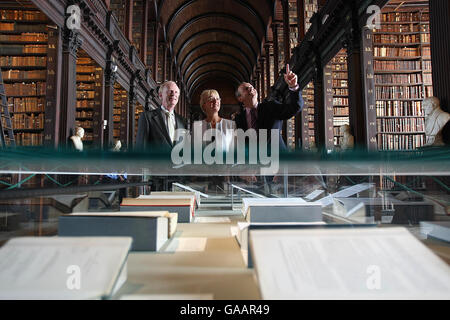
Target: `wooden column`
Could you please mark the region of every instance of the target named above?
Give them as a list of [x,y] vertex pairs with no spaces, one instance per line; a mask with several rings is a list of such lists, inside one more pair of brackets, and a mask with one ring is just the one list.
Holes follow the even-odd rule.
[[61,86],[62,55],[62,41],[60,28],[54,29],[50,27],[47,27],[48,38],[47,61],[46,95],[45,103],[44,140],[44,146],[52,148],[56,148],[59,143],[59,128],[60,124],[59,119],[60,112]]
[[450,31],[450,23],[449,19],[450,13],[450,5],[449,1],[435,0],[429,0],[430,16],[431,55],[432,63],[433,95],[440,99],[442,111],[450,112],[450,43],[449,39]]
[[274,81],[276,81],[278,77],[279,71],[279,62],[278,64],[279,56],[278,37],[278,23],[274,22],[272,23],[273,41],[274,61]]
[[325,127],[325,95],[324,74],[322,64],[320,60],[320,55],[316,52],[315,62],[316,66],[316,70],[314,78],[314,126],[315,142],[316,146],[319,150],[326,146]]
[[[349,111],[350,125],[354,136],[355,146],[368,148],[368,135],[367,128],[368,130],[367,114],[366,116],[367,109],[365,105],[365,88],[363,84],[363,79],[366,76],[363,72],[362,68],[363,64],[362,53],[362,37],[359,25],[358,8],[358,1],[352,1],[352,27],[347,30],[346,37],[344,44],[347,48],[348,79],[349,93]],[[369,75],[373,80],[373,73]]]
[[[298,147],[300,141],[302,141],[302,149],[305,150],[305,147],[309,146],[309,141],[308,136],[309,138],[308,117],[308,108],[305,104],[303,111],[296,115],[295,120],[295,127],[296,147]],[[304,0],[297,0],[297,15],[298,45],[302,42],[305,36],[305,11]]]
[[261,94],[261,102],[266,96],[266,92],[265,87],[266,89],[265,76],[265,58],[263,57],[259,59],[260,63],[260,68],[261,72],[260,74],[261,80],[260,78]]
[[261,102],[261,98],[260,81],[260,73],[259,69],[257,69],[256,74],[256,89],[258,93],[258,101]]
[[132,43],[133,37],[132,39],[133,21],[133,0],[126,0],[125,9],[125,37]]
[[289,62],[291,54],[290,51],[290,33],[289,12],[289,5],[288,0],[281,0],[282,4],[283,14],[283,28],[284,48],[284,59],[285,57],[284,63],[286,64]]
[[297,0],[297,21],[298,39],[298,43],[299,45],[304,38],[305,34],[305,10],[304,1],[306,0]]
[[126,144],[129,150],[130,150],[134,147],[135,143],[135,124],[136,126],[135,116],[137,96],[136,91],[137,90],[136,85],[137,85],[136,81],[136,77],[137,76],[133,75],[131,80],[130,81],[130,89],[128,99],[129,97],[129,104],[128,113],[129,111],[128,120],[128,137],[127,144]]
[[[113,118],[114,98],[114,86],[116,79],[116,73],[117,67],[111,57],[107,59],[105,71],[105,88],[104,92],[105,96],[104,109],[104,119],[107,123],[106,128],[104,134],[104,142],[103,144],[105,148],[109,148],[113,145],[114,135],[113,137],[114,122]],[[108,55],[111,56],[110,52]]]
[[372,46],[373,40],[373,31],[367,27],[363,27],[362,32],[362,47],[363,77],[363,91],[364,103],[367,121],[366,122],[367,127],[366,132],[366,140],[365,144],[367,145],[369,150],[376,150],[378,146],[376,137],[377,133],[376,122],[376,111],[375,88],[374,77],[373,54]]
[[158,51],[159,46],[158,41],[159,39],[160,25],[158,22],[154,22],[154,34],[153,53],[153,62],[152,71],[153,77],[155,82],[158,82]]
[[271,88],[271,75],[270,52],[270,48],[272,44],[270,43],[266,43],[265,46],[266,68],[266,76],[267,74],[266,83],[266,92],[268,96]]
[[103,148],[104,138],[103,122],[104,116],[104,90],[105,86],[104,79],[104,73],[102,67],[96,66],[94,75],[95,79],[94,104],[94,108],[92,120],[93,122],[93,143],[96,148],[101,149]]
[[75,125],[76,103],[77,102],[76,95],[76,67],[77,53],[78,49],[81,44],[81,40],[78,33],[66,28],[65,27],[63,37],[62,67],[61,84],[60,127],[59,136],[60,144],[66,145],[70,136],[74,134]]
[[323,70],[323,91],[324,99],[323,97],[324,105],[323,111],[324,115],[324,120],[323,127],[324,125],[325,146],[327,150],[334,150],[334,127],[333,118],[334,114],[333,99],[332,73],[331,64],[327,64]]
[[147,54],[147,47],[148,27],[148,18],[149,6],[150,0],[142,0],[143,2],[143,6],[142,27],[141,46],[140,53],[141,61],[146,64],[147,62],[147,58],[146,60]]
[[162,65],[163,63],[162,70],[162,77],[161,81],[163,82],[167,80],[167,75],[166,71],[167,67],[167,55],[168,47],[166,43],[162,43],[163,54],[163,58]]

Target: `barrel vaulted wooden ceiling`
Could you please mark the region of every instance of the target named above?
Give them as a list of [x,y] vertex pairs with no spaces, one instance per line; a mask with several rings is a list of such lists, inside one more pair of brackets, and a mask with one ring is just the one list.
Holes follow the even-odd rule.
[[281,12],[281,5],[271,0],[156,0],[158,18],[161,25],[160,39],[165,39],[169,45],[172,54],[186,88],[188,96],[192,97],[197,88],[211,81],[222,81],[236,86],[243,81],[249,81],[263,48],[263,41],[272,39],[266,37],[271,35],[267,28],[275,12]]

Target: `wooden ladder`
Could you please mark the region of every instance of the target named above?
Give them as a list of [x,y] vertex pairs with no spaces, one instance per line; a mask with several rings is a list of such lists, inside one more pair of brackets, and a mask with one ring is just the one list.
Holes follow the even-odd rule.
[[1,145],[3,148],[8,147],[15,147],[15,141],[12,123],[8,107],[7,99],[4,86],[2,74],[0,68],[0,133]]

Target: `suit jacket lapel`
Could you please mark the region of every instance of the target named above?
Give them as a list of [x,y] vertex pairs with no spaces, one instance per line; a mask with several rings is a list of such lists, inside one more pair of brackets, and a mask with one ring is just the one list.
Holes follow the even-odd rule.
[[159,126],[161,131],[169,144],[172,145],[172,142],[169,135],[167,125],[165,120],[165,116],[161,108],[159,108],[158,112],[155,113],[153,117],[154,117],[154,123],[155,123]]

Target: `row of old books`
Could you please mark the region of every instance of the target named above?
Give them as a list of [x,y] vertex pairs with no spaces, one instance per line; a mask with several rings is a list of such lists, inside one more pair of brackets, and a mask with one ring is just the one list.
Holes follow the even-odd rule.
[[1,34],[0,37],[0,41],[7,42],[44,42],[48,41],[48,35],[45,33],[28,32],[24,32],[20,34]]
[[79,118],[92,118],[93,114],[93,111],[77,111],[76,113],[76,117]]
[[348,89],[337,88],[333,88],[333,95],[342,96],[340,95],[348,96]]
[[0,59],[0,65],[4,67],[21,67],[25,66],[34,67],[45,67],[47,62],[47,57],[25,56],[1,56]]
[[35,44],[20,45],[2,44],[2,46],[0,46],[0,55],[10,55],[15,56],[13,55],[30,54],[45,54],[47,50],[47,45],[38,44],[34,45]]
[[334,109],[334,115],[337,116],[345,116],[349,115],[349,108],[348,106],[344,107],[335,106]]
[[94,106],[94,101],[90,100],[77,100],[76,104],[76,108],[93,108]]
[[[374,56],[377,57],[417,57],[421,56],[421,48],[411,47],[397,48],[399,47],[374,47]],[[422,49],[425,50],[425,48]]]
[[46,30],[46,25],[44,24],[26,24],[20,23],[22,24],[10,23],[2,23],[0,19],[0,31],[8,31],[21,32],[28,33],[45,32]]
[[337,80],[333,79],[332,82],[333,87],[338,87],[334,89],[344,88],[347,88],[348,86],[348,80]]
[[17,113],[12,115],[11,119],[12,119],[13,128],[16,129],[43,129],[44,125],[44,113],[34,114],[27,114],[21,113],[17,114]]
[[9,97],[8,100],[8,104],[10,108],[10,112],[44,112],[45,98],[43,97],[26,97],[22,98],[16,97],[15,98]]
[[427,42],[428,41],[423,41],[423,37],[422,39],[421,36],[425,36],[425,34],[400,34],[396,35],[390,34],[375,34],[373,37],[374,44],[380,44],[378,43],[385,44],[406,44],[423,42]]
[[348,76],[347,71],[343,70],[342,71],[338,71],[334,70],[332,73],[332,78],[335,79],[346,79],[344,80],[348,79]]
[[408,150],[420,148],[424,145],[424,134],[421,133],[417,134],[404,134],[400,133],[394,134],[391,133],[381,134],[378,135],[378,148],[381,150]]
[[422,78],[422,73],[414,73],[412,74],[376,74],[374,78],[375,83],[378,84],[421,84],[423,78],[427,79],[425,82],[429,82],[427,80],[432,78],[428,75],[424,74]]
[[379,133],[389,133],[400,132],[404,133],[413,132],[424,132],[424,118],[384,118],[382,119],[377,119],[377,129]]
[[376,101],[376,112],[378,117],[395,116],[422,116],[423,114],[421,101]]
[[31,10],[14,10],[0,9],[0,19],[3,20],[9,20],[30,21],[46,21],[47,19],[46,15],[39,11]]
[[14,131],[16,144],[23,146],[31,146],[42,145],[43,143],[43,134],[39,133],[33,133],[19,132],[15,132]]
[[38,95],[45,95],[46,93],[46,83],[44,82],[37,82],[33,83],[24,83],[4,84],[4,85],[7,97],[8,96],[15,96]]
[[336,106],[348,106],[349,100],[348,102],[348,98],[335,97],[334,99],[333,97],[333,105]]
[[390,71],[409,70],[420,70],[421,68],[421,62],[419,61],[379,61],[375,60],[374,62],[374,66],[375,72],[380,71]]
[[31,71],[17,70],[11,69],[6,71],[2,71],[2,76],[4,80],[10,80],[26,79],[24,80],[33,79],[45,79],[47,74],[47,70],[29,70]]
[[380,29],[376,30],[379,32],[397,32],[402,33],[417,32],[421,32],[421,26],[418,24],[382,24]]
[[375,88],[376,100],[388,99],[422,99],[423,95],[422,86],[414,85],[416,86],[379,86]]
[[382,13],[381,17],[381,21],[384,22],[415,22],[420,21],[421,17],[421,13],[417,11],[413,11],[415,12],[400,12]]

